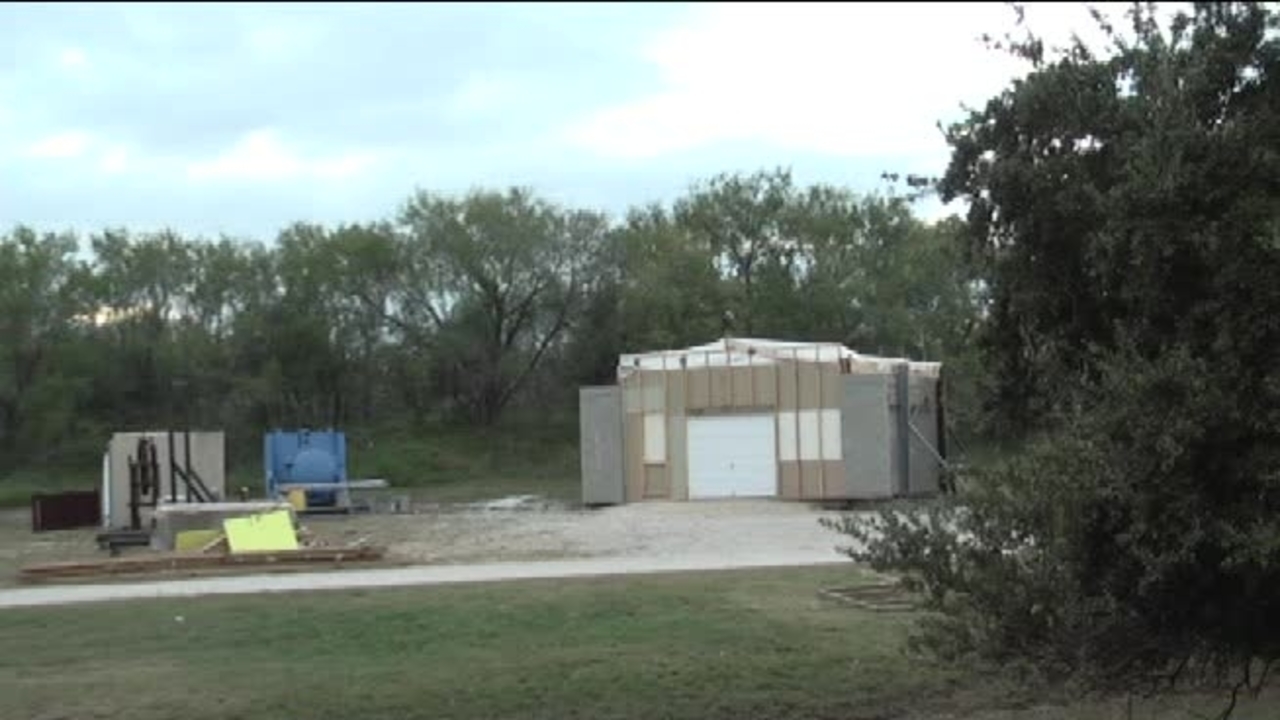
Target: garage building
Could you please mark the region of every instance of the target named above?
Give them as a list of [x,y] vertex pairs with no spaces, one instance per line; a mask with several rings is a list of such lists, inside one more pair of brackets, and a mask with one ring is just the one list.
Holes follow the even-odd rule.
[[840,344],[727,338],[706,345],[620,356],[617,384],[580,389],[580,425],[584,504],[595,505],[654,500],[690,500],[739,497],[772,497],[791,500],[858,500],[936,494],[945,456],[941,364],[861,355]]

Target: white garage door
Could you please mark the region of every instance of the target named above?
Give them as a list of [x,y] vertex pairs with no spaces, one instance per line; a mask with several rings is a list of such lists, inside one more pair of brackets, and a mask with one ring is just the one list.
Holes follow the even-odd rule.
[[687,422],[689,493],[690,499],[738,497],[771,497],[777,495],[777,472],[774,415],[737,415],[710,417],[690,417]]

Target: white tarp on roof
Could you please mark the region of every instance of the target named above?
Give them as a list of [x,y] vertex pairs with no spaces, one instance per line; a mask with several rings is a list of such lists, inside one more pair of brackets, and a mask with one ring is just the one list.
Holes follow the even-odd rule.
[[913,373],[937,377],[941,363],[911,361],[901,358],[888,358],[861,354],[839,343],[817,343],[745,338],[726,338],[714,342],[682,349],[664,350],[633,354],[620,355],[618,370],[619,380],[636,370],[678,370],[689,368],[770,365],[780,360],[797,360],[803,362],[822,362],[831,363],[847,359],[855,372],[889,372],[896,366],[906,362]]

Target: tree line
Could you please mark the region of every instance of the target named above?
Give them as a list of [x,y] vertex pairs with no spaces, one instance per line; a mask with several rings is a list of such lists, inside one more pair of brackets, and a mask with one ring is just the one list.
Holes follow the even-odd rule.
[[112,228],[84,237],[18,227],[0,238],[0,467],[93,460],[105,435],[120,429],[180,425],[216,426],[255,450],[255,435],[270,426],[415,426],[447,421],[485,427],[527,413],[573,415],[578,385],[612,382],[618,353],[702,343],[725,334],[843,342],[861,351],[935,360],[962,355],[979,323],[979,287],[958,258],[959,220],[926,223],[914,216],[908,199],[890,194],[861,195],[830,185],[801,186],[783,169],[720,175],[695,185],[674,203],[637,207],[616,221],[594,210],[558,205],[524,188],[476,190],[457,196],[415,191],[389,220],[324,227],[302,222],[284,228],[271,243]]

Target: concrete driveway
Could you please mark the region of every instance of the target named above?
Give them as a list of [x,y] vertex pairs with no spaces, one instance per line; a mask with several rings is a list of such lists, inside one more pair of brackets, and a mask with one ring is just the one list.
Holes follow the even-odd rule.
[[9,608],[124,600],[320,590],[402,587],[481,582],[698,571],[735,568],[795,567],[842,562],[834,553],[793,552],[772,554],[750,559],[716,557],[583,559],[321,572],[311,573],[270,574],[117,584],[93,584],[19,588],[0,591],[0,608]]

